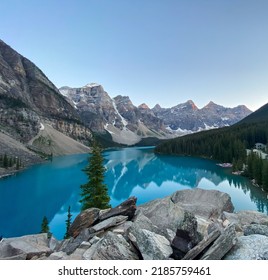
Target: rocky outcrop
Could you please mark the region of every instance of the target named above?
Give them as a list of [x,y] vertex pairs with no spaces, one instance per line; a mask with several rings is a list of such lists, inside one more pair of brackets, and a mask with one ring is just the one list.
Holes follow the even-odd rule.
[[[88,209],[80,213],[76,218],[70,228],[71,238],[60,242],[53,238],[48,238],[46,234],[27,236],[16,238],[3,239],[0,244],[0,259],[21,259],[80,260],[84,259],[91,260],[140,259],[153,260],[182,259],[186,260],[195,259],[213,260],[224,259],[267,259],[268,250],[267,223],[268,219],[266,215],[252,211],[244,211],[236,213],[226,212],[234,210],[229,195],[216,191],[196,189],[178,191],[170,196],[152,201],[136,207],[136,198],[132,197],[115,208],[103,210],[95,208]],[[202,204],[206,206],[202,211]],[[198,202],[194,199],[200,198]]]

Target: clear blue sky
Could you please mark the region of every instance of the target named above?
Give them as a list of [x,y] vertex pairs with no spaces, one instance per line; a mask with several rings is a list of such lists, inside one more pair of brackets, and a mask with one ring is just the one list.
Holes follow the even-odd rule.
[[165,108],[192,99],[200,108],[210,101],[230,107],[243,104],[254,110],[268,102],[268,0],[42,0],[0,0],[0,38],[20,53],[34,62],[56,86],[79,87],[91,82],[99,82],[112,97],[120,94],[129,96],[136,106],[145,101],[150,107],[158,103]]

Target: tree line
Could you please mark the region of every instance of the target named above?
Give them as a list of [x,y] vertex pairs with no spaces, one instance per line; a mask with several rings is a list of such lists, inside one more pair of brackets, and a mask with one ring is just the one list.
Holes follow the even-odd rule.
[[20,158],[19,157],[9,156],[5,153],[4,155],[0,155],[0,167],[7,169],[10,168],[15,167],[17,171],[18,170],[22,167],[22,163]]
[[264,186],[268,189],[267,161],[260,158],[254,154],[247,156],[246,149],[252,149],[256,143],[262,143],[266,144],[268,141],[268,121],[264,121],[259,123],[244,123],[224,128],[200,132],[198,133],[177,138],[164,142],[155,148],[155,153],[166,154],[171,154],[203,157],[224,162],[228,162],[233,163],[235,170],[242,170],[245,166],[244,175],[256,180],[257,184]]

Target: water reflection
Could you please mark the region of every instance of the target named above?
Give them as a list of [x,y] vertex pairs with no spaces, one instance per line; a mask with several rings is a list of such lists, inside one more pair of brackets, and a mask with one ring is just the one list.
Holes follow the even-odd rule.
[[[105,181],[108,186],[112,205],[115,206],[133,195],[138,197],[138,204],[169,195],[177,190],[198,187],[208,189],[216,189],[229,193],[235,206],[236,210],[249,209],[268,213],[268,206],[267,195],[259,188],[255,187],[245,178],[233,175],[223,168],[216,166],[215,162],[202,159],[186,157],[160,156],[154,154],[152,148],[129,148],[118,150],[112,150],[104,152],[105,164],[107,169]],[[87,178],[81,170],[87,165],[87,155],[73,155],[56,158],[51,162],[35,166],[15,176],[0,181],[0,235],[7,237],[39,232],[43,215],[48,217],[51,230],[57,238],[62,238],[65,232],[65,223],[69,204],[74,218],[80,212],[80,185],[86,182]]]
[[[233,199],[233,203],[235,204],[236,210],[250,209],[268,213],[268,206],[267,195],[261,189],[254,186],[245,178],[231,174],[230,170],[219,167],[212,161],[198,158],[155,155],[151,149],[125,149],[115,152],[106,152],[105,155],[107,171],[106,176],[106,182],[109,186],[109,193],[112,199],[113,204],[120,203],[132,195],[138,196],[138,204],[143,203],[149,200],[167,195],[174,191],[181,189],[200,187],[210,189],[217,189],[229,193]],[[205,179],[206,184],[202,183]]]

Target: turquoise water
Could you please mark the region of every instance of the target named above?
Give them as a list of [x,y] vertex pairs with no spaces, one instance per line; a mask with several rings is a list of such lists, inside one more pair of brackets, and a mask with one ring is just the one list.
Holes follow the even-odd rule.
[[[161,156],[155,155],[152,148],[125,148],[125,149],[105,151],[104,156],[107,170],[105,179],[108,186],[112,207],[117,205],[131,196],[136,196],[138,200],[137,205],[148,201],[166,196],[178,190],[195,188],[214,189],[229,193],[235,206],[235,210],[257,210],[268,214],[268,204],[267,195],[258,188],[254,187],[247,179],[239,176],[232,175],[229,171],[218,166],[212,161],[202,159],[187,157]],[[69,204],[74,218],[80,212],[80,185],[86,182],[87,178],[81,170],[87,165],[88,154],[55,157],[52,162],[48,162],[34,166],[14,176],[0,180],[0,236],[8,237],[17,236],[39,232],[43,217],[46,216],[50,222],[50,230],[58,239],[62,239],[65,232],[65,223]]]

